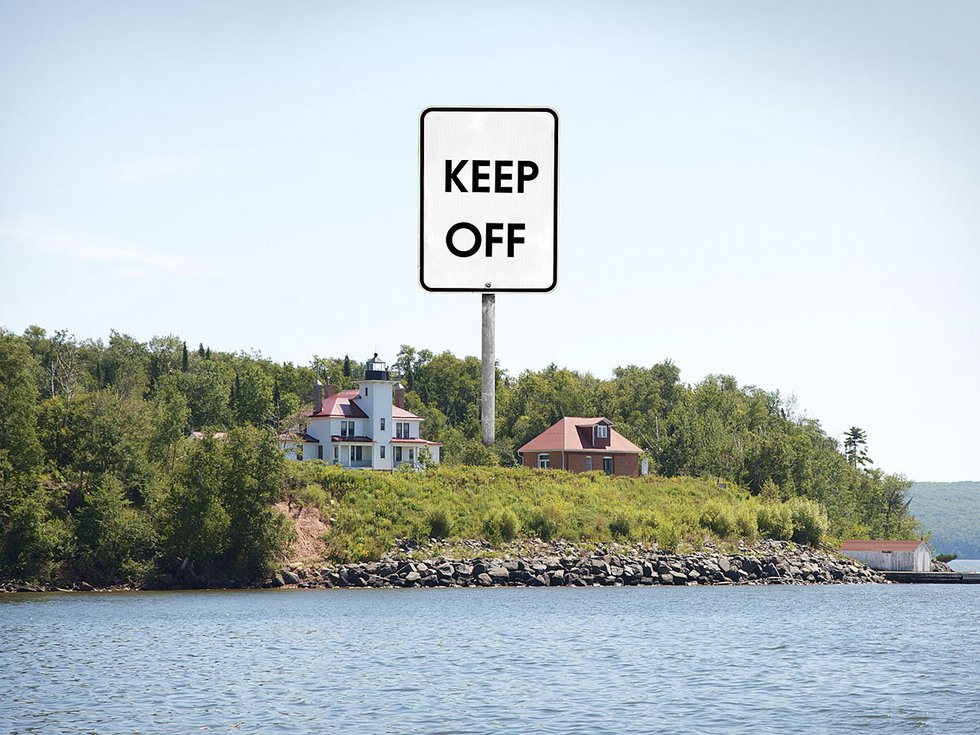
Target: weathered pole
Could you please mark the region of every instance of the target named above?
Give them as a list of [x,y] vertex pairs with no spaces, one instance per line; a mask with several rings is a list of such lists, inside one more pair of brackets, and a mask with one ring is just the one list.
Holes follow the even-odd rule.
[[495,293],[483,293],[482,298],[482,416],[482,440],[485,446],[491,446],[495,440]]

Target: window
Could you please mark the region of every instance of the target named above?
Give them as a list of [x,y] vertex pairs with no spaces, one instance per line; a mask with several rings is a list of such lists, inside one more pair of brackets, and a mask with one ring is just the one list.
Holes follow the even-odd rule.
[[401,462],[403,457],[403,451],[402,447],[398,446],[395,449],[395,462]]
[[592,456],[586,456],[585,461],[585,471],[593,471],[593,460]]
[[407,422],[396,422],[396,438],[410,438],[410,424]]
[[409,461],[412,462],[414,461],[414,449],[410,447],[409,452]]
[[608,428],[605,424],[596,425],[596,437],[603,439],[607,438],[607,434]]
[[383,431],[385,430],[386,421],[385,418],[381,418],[380,421],[380,430]]
[[385,459],[385,451],[386,447],[384,446],[380,446],[380,457],[381,459]]
[[608,476],[613,474],[613,457],[603,457],[603,470]]
[[550,454],[539,454],[537,458],[537,467],[541,469],[549,469],[550,458]]
[[367,397],[369,393],[369,386],[365,386],[364,389],[364,396]]
[[350,459],[351,463],[362,461],[363,457],[363,446],[350,446]]
[[339,447],[335,446],[333,449],[333,457],[335,461],[339,461]]
[[317,458],[320,460],[324,459],[323,458],[323,446],[318,444],[317,449]]
[[352,437],[355,435],[354,428],[355,421],[341,421],[341,437]]

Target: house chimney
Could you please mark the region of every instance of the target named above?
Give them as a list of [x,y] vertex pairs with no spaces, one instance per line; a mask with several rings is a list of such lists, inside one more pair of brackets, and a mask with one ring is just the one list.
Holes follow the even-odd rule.
[[398,383],[395,387],[394,394],[394,405],[400,409],[404,409],[404,404],[405,390],[402,384]]
[[337,395],[338,391],[337,387],[332,384],[326,384],[326,398],[330,398]]
[[318,379],[315,380],[313,395],[313,415],[318,415],[322,410],[323,399],[322,394],[322,385]]

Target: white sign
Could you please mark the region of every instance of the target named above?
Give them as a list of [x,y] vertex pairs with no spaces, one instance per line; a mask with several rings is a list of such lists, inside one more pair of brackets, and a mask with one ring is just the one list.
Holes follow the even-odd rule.
[[420,117],[420,283],[427,291],[551,291],[557,283],[557,242],[558,120],[556,112],[547,108],[427,108]]

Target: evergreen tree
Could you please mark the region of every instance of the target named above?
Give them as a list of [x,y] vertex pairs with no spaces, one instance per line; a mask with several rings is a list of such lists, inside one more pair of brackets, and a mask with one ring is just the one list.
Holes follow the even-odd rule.
[[182,342],[182,347],[181,370],[186,373],[189,369],[189,363],[188,352],[186,342]]
[[349,356],[345,354],[342,371],[343,376],[348,378],[351,377],[351,366]]
[[844,452],[848,462],[852,467],[865,469],[867,465],[875,464],[867,455],[866,442],[867,436],[864,430],[853,425],[845,434]]

